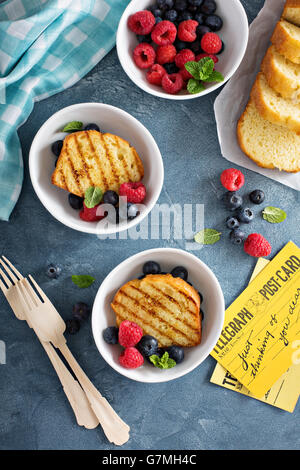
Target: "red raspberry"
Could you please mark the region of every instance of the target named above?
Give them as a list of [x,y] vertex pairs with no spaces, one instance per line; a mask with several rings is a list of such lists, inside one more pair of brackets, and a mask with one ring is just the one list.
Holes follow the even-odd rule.
[[179,72],[182,77],[184,81],[186,81],[194,77],[184,68],[186,67],[183,67]]
[[150,34],[154,26],[156,21],[154,16],[150,11],[144,10],[136,13],[130,16],[128,20],[128,26],[130,30],[139,35],[145,35]]
[[222,47],[222,42],[220,38],[216,33],[209,32],[205,34],[204,35],[201,40],[201,47],[203,51],[209,54],[215,54],[219,53]]
[[165,68],[158,64],[154,64],[151,68],[147,73],[146,77],[148,82],[152,84],[161,86],[162,79],[166,72]]
[[162,65],[166,63],[173,63],[177,52],[175,46],[171,44],[172,45],[159,46],[156,51],[156,59],[158,63],[158,64]]
[[262,257],[267,256],[271,254],[272,248],[270,244],[261,234],[254,233],[249,235],[244,244],[244,251],[251,256],[256,257]]
[[129,369],[135,369],[143,365],[144,361],[143,357],[137,349],[133,347],[129,347],[124,350],[119,357],[119,362],[122,367]]
[[198,55],[197,55],[195,59],[197,62],[201,60],[202,58],[209,57],[213,60],[215,64],[220,60],[214,55],[212,54],[202,53]]
[[163,79],[162,80],[162,86],[165,91],[169,94],[175,94],[179,92],[183,87],[184,83],[183,79],[180,73],[169,74],[164,75]]
[[223,171],[220,178],[222,184],[227,190],[232,192],[237,191],[243,186],[245,182],[245,178],[242,172],[234,168],[230,168]]
[[140,43],[134,50],[133,54],[133,58],[136,65],[141,69],[145,69],[149,68],[153,65],[155,61],[156,55],[155,51],[153,47],[147,43]]
[[79,215],[82,220],[90,222],[102,220],[105,216],[106,215],[97,215],[97,211],[100,205],[100,204],[97,205],[93,208],[87,208],[85,204],[83,202],[83,208],[81,211]]
[[159,46],[172,44],[175,41],[177,32],[176,26],[172,23],[169,21],[165,20],[160,22],[156,25],[152,31],[151,36],[152,40]]
[[186,63],[190,61],[194,61],[195,60],[195,56],[194,52],[188,49],[183,49],[177,54],[175,58],[175,62],[176,66],[180,69],[183,68]]
[[135,323],[127,320],[123,320],[125,321],[122,321],[119,327],[119,331],[118,336],[119,344],[125,348],[134,346],[139,342],[143,335],[143,331],[141,327]]
[[146,189],[144,185],[140,182],[135,183],[133,182],[127,182],[129,183],[124,183],[120,185],[119,191],[119,195],[122,196],[127,197],[127,202],[136,203],[134,204],[142,203],[146,196]]
[[196,29],[198,25],[198,22],[194,20],[187,20],[182,22],[181,22],[178,27],[178,39],[185,42],[194,42],[197,38]]

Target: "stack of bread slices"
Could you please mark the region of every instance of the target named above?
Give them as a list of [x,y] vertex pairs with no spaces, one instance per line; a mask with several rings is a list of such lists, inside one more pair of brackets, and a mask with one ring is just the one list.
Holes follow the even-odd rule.
[[300,0],[287,0],[280,20],[277,24],[271,38],[271,44],[265,56],[255,82],[253,86],[248,104],[238,123],[237,131],[239,143],[243,152],[260,166],[266,168],[277,169],[293,173],[300,172]]

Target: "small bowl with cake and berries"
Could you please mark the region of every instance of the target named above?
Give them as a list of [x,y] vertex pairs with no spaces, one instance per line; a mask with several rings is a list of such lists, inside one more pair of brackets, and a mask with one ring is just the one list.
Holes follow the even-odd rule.
[[118,108],[100,103],[83,103],[70,106],[59,111],[46,121],[36,135],[30,149],[29,162],[31,181],[38,197],[49,212],[62,223],[76,230],[101,236],[117,233],[129,229],[142,221],[146,217],[157,201],[162,188],[164,173],[162,158],[156,142],[148,130],[132,116]]
[[194,255],[182,250],[167,248],[148,250],[137,254],[119,264],[105,279],[99,289],[94,302],[92,317],[92,329],[94,338],[99,351],[108,364],[124,376],[140,382],[165,382],[182,376],[193,370],[205,360],[216,344],[220,335],[224,320],[224,300],[221,288],[215,275],[201,260]]
[[185,100],[205,95],[217,89],[230,79],[240,65],[246,50],[248,39],[248,21],[244,8],[239,0],[163,0],[132,0],[124,12],[120,21],[117,33],[117,50],[119,59],[124,70],[131,80],[139,87],[149,93],[158,97],[179,100]]

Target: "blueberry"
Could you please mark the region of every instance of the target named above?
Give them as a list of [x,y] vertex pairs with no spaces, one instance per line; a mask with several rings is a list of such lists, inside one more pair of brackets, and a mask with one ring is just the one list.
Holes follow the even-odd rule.
[[220,30],[222,28],[223,24],[223,20],[217,15],[208,15],[205,21],[205,25],[209,27],[211,30],[215,32]]
[[185,11],[181,13],[178,17],[178,21],[181,22],[193,19],[193,14],[188,11]]
[[157,8],[158,9],[153,10],[153,13],[154,17],[162,17],[163,15],[163,11],[161,9]]
[[77,320],[73,318],[74,319],[67,319],[65,323],[66,323],[66,332],[69,334],[73,335],[77,333],[80,329],[80,322]]
[[228,192],[224,194],[223,200],[227,208],[231,210],[235,210],[242,206],[243,202],[243,201],[242,197],[236,194],[236,192]]
[[176,20],[178,16],[178,14],[176,10],[170,10],[165,13],[165,20],[171,21],[172,22],[176,21]]
[[157,0],[157,7],[164,10],[168,10],[173,8],[174,4],[174,0]]
[[263,191],[261,190],[254,190],[254,191],[250,193],[249,198],[251,202],[258,205],[264,202],[265,198],[265,195]]
[[139,43],[151,43],[152,41],[151,35],[150,34],[148,35],[138,35],[136,36]]
[[57,163],[59,159],[58,157],[55,162],[55,168],[57,165]]
[[213,0],[204,0],[200,8],[201,12],[207,15],[211,15],[216,12],[217,7],[216,2]]
[[152,274],[157,274],[161,273],[161,268],[159,264],[157,262],[153,261],[149,261],[145,263],[143,267],[143,272],[145,275]]
[[119,202],[119,197],[117,193],[116,192],[112,190],[109,190],[105,192],[103,196],[103,202],[106,204],[110,204],[114,206],[116,206]]
[[200,298],[200,302],[203,303],[203,297],[202,293],[198,291],[199,296]]
[[140,216],[140,212],[137,206],[136,205],[132,203],[128,203],[127,206],[127,216],[128,220],[132,220],[136,218],[139,214]]
[[161,22],[162,21],[164,20],[162,18],[157,16],[156,18],[155,16],[155,24],[157,24]]
[[187,48],[187,44],[185,42],[181,41],[178,39],[176,39],[174,43],[174,45],[176,49],[178,52],[186,48]]
[[254,218],[254,212],[249,208],[242,208],[242,207],[238,209],[237,213],[237,217],[240,222],[249,224]]
[[205,34],[209,32],[211,32],[210,28],[204,25],[199,25],[198,27],[197,25],[196,33],[198,38],[201,39],[204,35]]
[[188,7],[188,11],[194,14],[198,13],[197,12],[197,7],[195,6],[189,5]]
[[231,229],[232,230],[238,228],[240,224],[239,223],[238,219],[235,217],[228,217],[226,221],[226,224],[227,228]]
[[197,12],[194,17],[194,19],[200,24],[198,25],[203,25],[205,21],[205,16],[201,13]]
[[79,196],[75,195],[71,193],[69,193],[68,198],[69,203],[72,208],[76,210],[78,210],[82,209],[83,205],[83,201],[84,199]]
[[200,309],[200,316],[202,322],[204,319],[204,313],[202,309]]
[[204,0],[188,0],[188,3],[193,6],[200,7],[202,5],[203,1]]
[[152,336],[148,335],[144,335],[139,342],[136,347],[142,355],[146,357],[151,355],[156,354],[156,353],[158,349],[158,343],[157,339]]
[[221,50],[216,54],[219,55],[222,53],[223,53],[223,52],[225,49],[225,44],[223,40],[222,42],[222,46]]
[[84,321],[85,320],[89,317],[90,313],[90,308],[87,304],[82,302],[77,302],[79,303],[74,304],[72,311],[73,316],[76,320],[80,321]]
[[167,348],[167,352],[169,353],[169,357],[172,359],[178,364],[184,361],[184,351],[182,347],[176,346],[172,346]]
[[179,70],[175,63],[173,62],[174,63],[170,63],[164,64],[164,67],[168,74],[170,74],[177,73]]
[[242,245],[242,244],[246,238],[246,237],[245,233],[238,228],[238,229],[233,230],[230,234],[230,241],[235,245]]
[[52,144],[51,149],[53,153],[56,157],[59,157],[60,154],[63,146],[63,140],[60,140],[56,141]]
[[50,264],[47,269],[46,272],[47,276],[52,279],[57,279],[61,273],[61,267],[57,265],[51,264]]
[[[166,351],[166,349],[162,348],[158,348],[156,352],[154,354],[158,356],[160,359]],[[150,360],[150,356],[146,356],[145,359],[150,363],[153,365],[152,361]]]
[[197,41],[195,41],[191,43],[190,44],[189,49],[190,49],[196,54],[200,54],[202,51],[201,47],[200,42],[198,39]]
[[103,332],[103,338],[106,343],[115,345],[116,344],[118,343],[118,333],[119,331],[117,327],[111,326],[113,327],[107,327]]
[[100,132],[100,129],[98,125],[94,123],[89,123],[89,124],[85,126],[84,130],[95,130],[99,132]]
[[188,5],[186,0],[175,0],[174,10],[175,9],[177,11],[181,12],[186,10]]
[[188,272],[186,268],[182,266],[177,266],[171,271],[171,275],[176,278],[178,278],[178,277],[186,281],[188,278]]

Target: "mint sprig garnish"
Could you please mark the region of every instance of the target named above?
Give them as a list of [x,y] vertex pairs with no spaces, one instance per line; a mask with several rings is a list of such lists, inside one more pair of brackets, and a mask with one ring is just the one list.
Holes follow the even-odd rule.
[[270,223],[276,224],[277,223],[281,223],[285,220],[287,216],[286,212],[279,208],[268,206],[262,212],[263,219],[269,222]]
[[194,61],[190,61],[185,64],[186,69],[192,76],[187,85],[187,90],[192,94],[196,94],[202,92],[205,88],[203,83],[220,82],[224,81],[224,78],[222,74],[214,69],[215,64],[213,60],[209,57],[203,57],[199,62]]
[[160,357],[157,355],[152,355],[150,356],[150,360],[153,364],[156,367],[162,369],[168,369],[172,368],[176,366],[176,362],[173,359],[169,358],[169,356],[168,352],[165,352],[162,357]]
[[62,130],[62,132],[74,132],[82,130],[83,124],[82,122],[78,121],[72,121],[68,123],[67,123]]
[[101,202],[103,196],[103,192],[101,188],[90,186],[85,192],[84,203],[86,207],[90,209],[93,208]]
[[197,233],[194,237],[195,242],[200,244],[207,245],[212,245],[216,243],[220,240],[221,236],[221,233],[214,229],[208,229],[206,228]]
[[89,275],[72,275],[72,282],[80,288],[87,288],[93,284],[95,280],[96,279]]

